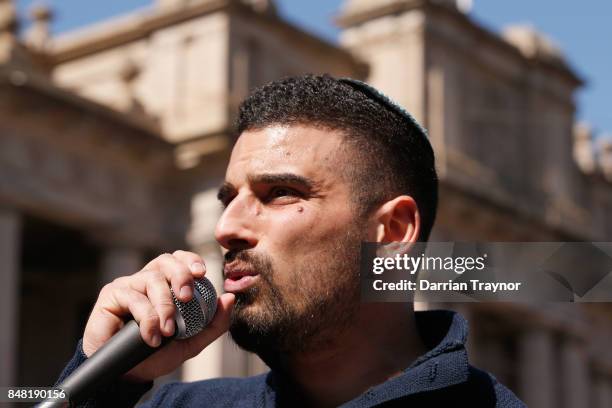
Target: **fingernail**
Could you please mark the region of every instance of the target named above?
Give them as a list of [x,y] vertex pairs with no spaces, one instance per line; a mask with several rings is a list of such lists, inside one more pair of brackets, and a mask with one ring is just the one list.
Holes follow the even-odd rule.
[[190,268],[193,273],[202,273],[206,270],[205,269],[203,264],[199,262],[194,262],[196,263],[191,264]]
[[167,333],[173,333],[174,331],[174,322],[172,318],[169,318],[165,321],[164,328]]
[[180,296],[182,299],[186,299],[191,297],[192,293],[192,290],[190,286],[183,286],[180,290]]
[[152,342],[154,347],[158,347],[161,343],[161,336],[158,334],[154,334],[152,338]]

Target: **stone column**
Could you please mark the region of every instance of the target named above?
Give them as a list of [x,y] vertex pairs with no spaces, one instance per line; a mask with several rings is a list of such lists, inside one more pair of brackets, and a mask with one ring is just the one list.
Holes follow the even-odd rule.
[[553,340],[550,332],[545,329],[534,328],[522,334],[519,340],[519,384],[520,396],[529,407],[548,408],[552,408],[557,406],[554,401],[555,383],[557,374],[554,368],[554,353]]
[[142,252],[138,249],[132,248],[126,246],[122,247],[109,247],[103,255],[100,278],[100,287],[110,282],[119,277],[132,274],[137,272],[144,267],[144,262]]
[[[218,219],[221,214],[221,209],[216,198],[216,189],[209,189],[196,194],[192,200],[191,210],[192,220],[187,240],[193,251],[199,253],[205,261],[207,270],[206,276],[214,285],[219,295],[221,294],[223,285],[222,268],[223,260],[220,248],[214,237],[214,230]],[[234,353],[228,353],[230,346],[229,341],[225,335],[207,347],[197,356],[183,364],[182,379],[186,381],[194,381],[202,379],[228,376],[228,371],[234,376],[245,376],[246,359],[238,349],[234,347]]]
[[268,372],[270,369],[257,355],[252,353],[248,353],[247,372],[248,376],[253,376]]
[[[199,355],[188,361],[183,365],[182,376],[183,381],[195,381],[208,378],[227,377],[240,377],[268,371],[265,364],[255,355],[246,352],[238,348],[230,338],[228,334],[225,334],[203,350]],[[193,251],[199,253],[205,261],[207,270],[206,276],[214,285],[219,295],[223,292],[223,276],[222,272],[223,258],[220,248],[214,237],[215,226],[221,214],[221,208],[216,197],[217,187],[205,190],[195,195],[192,201],[192,223],[187,240]]]
[[[182,375],[182,381],[195,381],[210,378],[215,378],[228,375],[224,371],[224,366],[228,364],[233,367],[234,360],[239,360],[236,364],[239,368],[244,365],[241,354],[236,347],[236,353],[232,356],[226,356],[224,351],[228,349],[228,340],[225,335],[204,349],[199,355],[185,362],[183,366]],[[205,261],[207,270],[206,276],[213,283],[219,296],[222,292],[222,279],[220,273],[222,266],[222,256],[217,246],[210,245],[200,246],[194,250],[199,253]],[[244,375],[240,370],[233,372],[234,376],[239,376]]]
[[13,209],[0,208],[0,279],[1,283],[0,288],[0,332],[3,332],[0,336],[0,386],[16,386],[17,377],[18,351],[19,319],[20,279],[19,257],[21,236],[20,232],[21,222],[20,215]]
[[561,372],[563,376],[562,386],[563,394],[564,407],[571,408],[576,408],[592,406],[590,402],[589,381],[589,372],[588,363],[585,351],[581,344],[577,341],[573,339],[566,339],[561,346]]
[[594,389],[594,401],[593,408],[605,408],[612,407],[612,378],[603,376],[596,381]]

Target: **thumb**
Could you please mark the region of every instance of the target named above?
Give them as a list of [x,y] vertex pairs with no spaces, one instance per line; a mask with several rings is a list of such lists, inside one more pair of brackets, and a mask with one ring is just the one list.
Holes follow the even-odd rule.
[[217,309],[213,319],[201,332],[194,336],[181,341],[181,342],[185,348],[186,359],[191,358],[198,354],[206,347],[229,329],[230,320],[235,300],[235,295],[231,293],[225,293],[218,298]]

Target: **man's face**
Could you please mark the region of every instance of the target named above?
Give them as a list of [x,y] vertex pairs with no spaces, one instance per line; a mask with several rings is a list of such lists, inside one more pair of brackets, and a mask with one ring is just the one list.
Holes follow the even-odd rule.
[[235,145],[226,174],[225,184],[220,190],[219,197],[226,207],[217,225],[215,238],[227,249],[225,267],[225,290],[236,294],[237,299],[230,332],[240,346],[264,356],[276,352],[291,353],[318,346],[336,333],[352,319],[359,302],[359,243],[364,239],[365,223],[356,216],[349,183],[343,176],[342,166],[350,165],[350,151],[342,145],[343,138],[340,132],[304,126],[274,126],[242,133]]

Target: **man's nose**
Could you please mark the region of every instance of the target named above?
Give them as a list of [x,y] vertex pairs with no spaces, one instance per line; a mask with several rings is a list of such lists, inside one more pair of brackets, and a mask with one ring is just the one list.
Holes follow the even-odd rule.
[[254,215],[249,205],[247,197],[235,197],[225,209],[217,223],[215,231],[215,238],[223,247],[229,250],[234,249],[242,249],[255,247],[257,243],[256,233],[253,228]]

